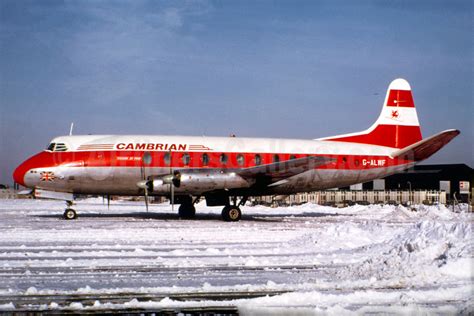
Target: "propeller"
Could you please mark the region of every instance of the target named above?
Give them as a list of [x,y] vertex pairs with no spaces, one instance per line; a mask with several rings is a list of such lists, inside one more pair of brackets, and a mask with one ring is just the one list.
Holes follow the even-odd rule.
[[144,194],[146,210],[148,213],[149,207],[149,190],[145,166],[150,165],[152,161],[152,157],[150,153],[149,152],[145,152],[142,158],[141,172],[141,176],[142,180],[137,185],[144,190]]
[[137,184],[138,187],[143,190],[144,194],[146,209],[148,213],[149,205],[149,192],[154,190],[154,186],[160,186],[166,184],[170,184],[170,201],[172,208],[173,213],[174,210],[175,187],[180,187],[181,183],[181,173],[177,170],[173,171],[171,155],[171,151],[169,151],[170,167],[169,175],[162,176],[158,178],[149,179],[146,174],[146,165],[150,165],[152,160],[151,154],[147,152],[143,155],[142,160],[142,164],[140,169],[141,173],[141,180]]
[[146,212],[148,212],[149,208],[148,190],[147,186],[145,186],[144,192],[145,202],[146,208]]
[[142,180],[137,183],[137,186],[144,191],[144,195],[146,210],[148,213],[148,206],[149,208],[148,201],[148,182],[146,178],[146,174],[144,166],[141,166],[140,170],[141,172],[141,178]]
[[[170,197],[171,199],[172,213],[174,213],[174,176],[170,184]],[[172,164],[172,153],[170,149],[169,153],[170,159],[170,175],[173,175]]]
[[107,199],[107,209],[109,212],[110,208],[110,195],[108,194],[106,195],[102,195],[103,201],[103,206],[105,203],[105,199]]

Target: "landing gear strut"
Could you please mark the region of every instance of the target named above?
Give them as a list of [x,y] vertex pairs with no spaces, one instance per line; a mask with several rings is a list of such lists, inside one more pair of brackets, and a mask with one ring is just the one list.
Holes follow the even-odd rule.
[[187,197],[181,204],[178,210],[178,214],[180,218],[189,219],[191,219],[195,217],[196,209],[195,211],[194,203],[195,203],[197,199],[193,202],[192,197],[189,197],[189,200]]
[[239,207],[240,206],[245,204],[248,198],[248,197],[244,196],[237,205],[237,198],[235,195],[233,198],[233,205],[228,205],[224,207],[221,214],[224,221],[229,221],[233,222],[238,221],[242,218],[242,213]]
[[72,220],[77,218],[78,217],[76,211],[70,207],[74,204],[73,203],[72,201],[66,201],[67,207],[64,213],[63,214],[63,218],[67,220]]

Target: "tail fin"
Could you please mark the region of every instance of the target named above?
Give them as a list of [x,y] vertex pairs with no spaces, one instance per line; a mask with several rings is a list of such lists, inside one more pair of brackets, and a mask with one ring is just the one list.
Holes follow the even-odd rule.
[[416,110],[413,99],[410,85],[405,79],[396,79],[389,85],[381,114],[375,123],[368,129],[362,132],[347,134],[323,138],[318,140],[350,142],[376,145],[402,149],[423,139],[422,136]]

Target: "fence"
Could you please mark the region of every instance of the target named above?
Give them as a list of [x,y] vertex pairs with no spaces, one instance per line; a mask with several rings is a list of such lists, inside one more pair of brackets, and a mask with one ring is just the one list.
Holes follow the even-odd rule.
[[282,205],[302,204],[307,202],[324,205],[342,205],[363,204],[446,204],[446,191],[355,191],[342,191],[330,190],[328,191],[321,191],[282,196],[270,196],[256,197],[253,201],[257,204]]
[[[315,204],[340,206],[345,205],[351,205],[356,203],[361,204],[446,204],[446,191],[419,191],[347,191],[329,190],[327,191],[320,191],[290,195],[265,196],[252,198],[252,201],[256,204],[264,204],[277,206],[280,205],[295,205],[309,202]],[[32,196],[26,195],[18,195],[17,192],[11,189],[0,190],[0,199],[30,198]],[[162,202],[165,198],[157,198]]]

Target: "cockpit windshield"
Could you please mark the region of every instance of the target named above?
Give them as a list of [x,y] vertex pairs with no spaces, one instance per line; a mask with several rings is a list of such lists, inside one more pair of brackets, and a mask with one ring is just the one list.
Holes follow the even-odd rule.
[[67,151],[68,149],[66,145],[67,144],[61,143],[50,143],[47,148],[46,150],[49,151],[59,152],[63,151]]

